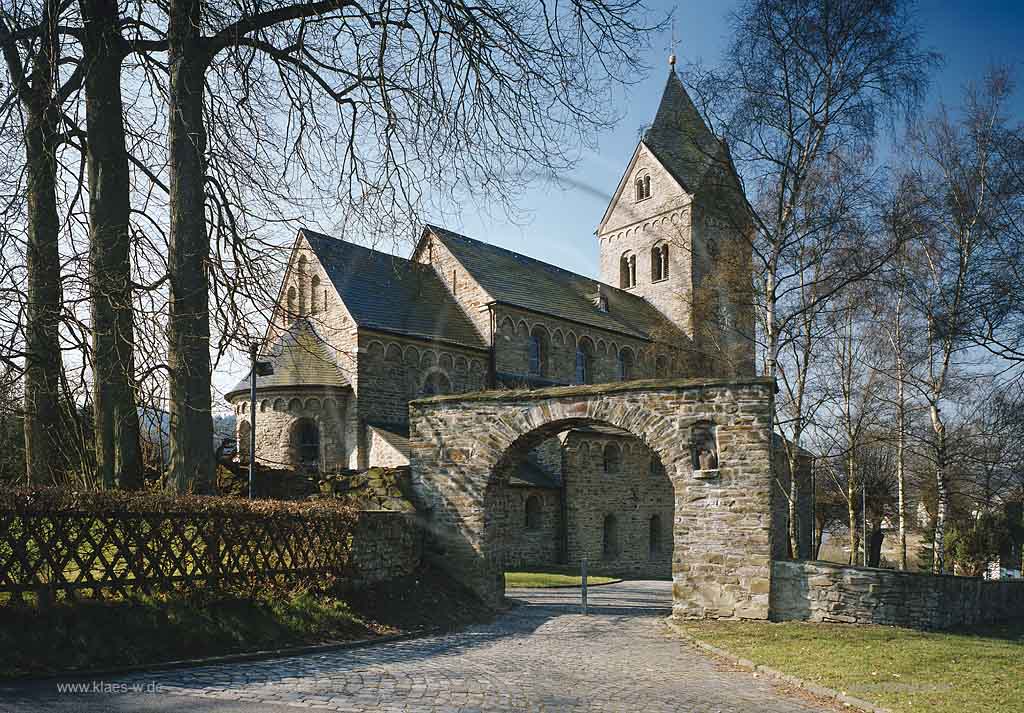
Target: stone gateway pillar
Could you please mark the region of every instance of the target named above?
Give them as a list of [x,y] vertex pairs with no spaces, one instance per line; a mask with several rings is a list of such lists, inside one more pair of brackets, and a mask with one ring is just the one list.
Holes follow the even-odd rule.
[[498,606],[504,595],[502,541],[494,535],[495,501],[487,495],[512,470],[508,467],[544,440],[579,426],[606,425],[633,434],[657,454],[668,474],[674,489],[673,558],[673,617],[768,619],[771,569],[771,422],[773,387],[767,378],[725,379],[652,380],[522,391],[494,391],[429,398],[410,402],[410,445],[413,484],[437,547],[436,561],[491,605]]

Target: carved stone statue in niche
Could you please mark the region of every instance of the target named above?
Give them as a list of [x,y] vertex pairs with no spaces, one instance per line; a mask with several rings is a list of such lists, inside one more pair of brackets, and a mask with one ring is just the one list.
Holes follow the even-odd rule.
[[703,448],[699,454],[699,462],[700,470],[712,470],[717,469],[718,465],[717,458],[714,452],[707,448]]
[[691,432],[691,444],[692,464],[694,471],[716,471],[719,466],[716,433],[714,424],[707,422],[701,422],[694,425]]

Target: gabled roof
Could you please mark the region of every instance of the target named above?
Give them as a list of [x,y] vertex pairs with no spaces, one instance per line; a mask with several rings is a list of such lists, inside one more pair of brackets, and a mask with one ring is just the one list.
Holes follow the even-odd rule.
[[[676,331],[669,321],[654,307],[641,297],[544,262],[428,224],[425,229],[436,236],[480,285],[496,302],[615,332],[645,339],[657,334],[668,334]],[[607,298],[607,312],[597,307],[599,289]]]
[[729,166],[728,155],[722,142],[712,134],[689,96],[676,72],[671,69],[654,121],[641,140],[687,192],[694,193],[700,189],[711,168]]
[[[297,319],[275,340],[262,356],[273,368],[273,374],[266,376],[257,376],[255,387],[259,390],[279,387],[309,386],[343,388],[351,385],[337,364],[330,348],[316,333],[307,319]],[[247,393],[250,387],[249,377],[247,376],[226,394],[226,398]]]
[[473,348],[485,349],[486,345],[469,319],[455,301],[432,268],[418,263],[327,236],[304,228],[302,234],[321,263],[343,303],[359,327],[425,339],[442,340]]

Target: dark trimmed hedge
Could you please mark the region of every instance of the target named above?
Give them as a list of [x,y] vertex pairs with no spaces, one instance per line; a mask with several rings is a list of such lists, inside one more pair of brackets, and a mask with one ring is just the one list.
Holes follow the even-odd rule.
[[264,517],[289,516],[329,518],[342,517],[355,518],[356,511],[342,501],[329,499],[305,501],[258,500],[229,496],[179,495],[163,491],[127,491],[115,490],[77,491],[54,487],[0,489],[0,515],[8,513],[33,514],[49,514],[57,512],[83,512],[95,514],[137,513],[198,513],[229,515],[258,515]]

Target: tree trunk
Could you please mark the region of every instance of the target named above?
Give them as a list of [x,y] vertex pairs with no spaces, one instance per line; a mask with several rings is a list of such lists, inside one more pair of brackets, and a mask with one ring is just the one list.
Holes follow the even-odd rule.
[[854,437],[850,435],[851,452],[847,457],[847,494],[849,537],[850,554],[848,563],[857,566],[861,542],[860,525],[858,520],[857,505],[859,497],[856,477],[856,461],[853,450]]
[[905,447],[906,435],[904,390],[902,362],[900,360],[897,371],[897,453],[898,523],[899,569],[907,570],[906,508],[905,493]]
[[896,454],[898,501],[898,534],[899,566],[900,570],[907,570],[905,459],[906,428],[905,371],[903,346],[902,317],[903,296],[902,287],[896,301],[894,341],[893,342],[896,364],[896,379],[897,437]]
[[84,48],[88,162],[90,193],[90,257],[93,349],[94,353],[94,394],[93,398],[96,456],[99,478],[105,487],[139,488],[142,484],[139,420],[133,386],[134,370],[134,334],[131,280],[129,224],[130,216],[129,172],[121,91],[121,67],[124,45],[117,23],[117,0],[80,0],[85,29]]
[[873,567],[879,567],[881,563],[881,552],[884,541],[884,533],[880,522],[878,523],[873,523],[869,541],[868,554],[868,566]]
[[934,404],[930,408],[933,428],[936,434],[935,456],[936,455],[935,471],[937,491],[936,512],[933,540],[933,551],[932,572],[940,575],[945,569],[944,535],[949,503],[949,495],[946,477],[946,432],[938,407]]
[[788,532],[790,556],[795,559],[804,559],[807,555],[801,550],[799,539],[799,528],[797,504],[799,495],[797,476],[797,467],[798,457],[795,452],[797,447],[794,443],[789,448],[788,466],[790,470],[790,490],[788,502]]
[[[53,105],[57,89],[54,83],[58,46],[56,35],[45,31],[33,58],[27,96],[22,96],[26,111],[24,138],[26,154],[28,228],[26,253],[27,271],[27,308],[25,332],[26,354],[24,384],[25,411],[24,428],[27,478],[30,483],[53,484],[63,481],[65,466],[63,457],[66,425],[60,394],[63,365],[59,339],[62,303],[59,245],[60,220],[58,215],[56,192],[56,156],[59,113]],[[50,17],[49,3],[44,18]]]
[[209,251],[209,238],[206,230],[204,190],[206,133],[203,114],[204,77],[207,59],[200,42],[202,0],[172,0],[169,13],[170,115],[170,233],[169,256],[170,299],[168,364],[170,372],[170,484],[177,491],[211,492],[214,480],[213,434],[211,408],[211,377],[207,263]]

